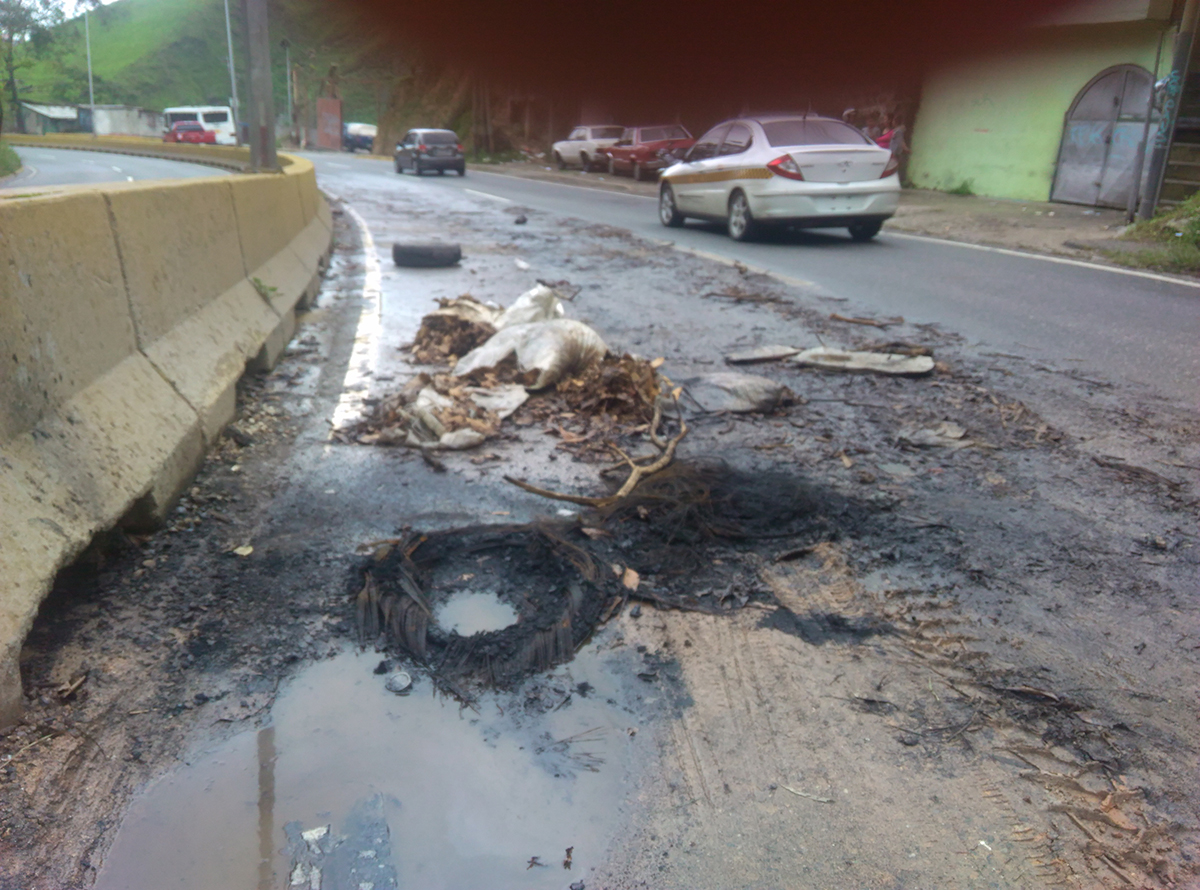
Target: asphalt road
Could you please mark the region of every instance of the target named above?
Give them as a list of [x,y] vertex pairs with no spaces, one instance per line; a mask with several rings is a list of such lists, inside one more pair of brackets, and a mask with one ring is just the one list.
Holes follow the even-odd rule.
[[114,182],[205,177],[228,174],[224,169],[199,164],[105,152],[94,152],[65,149],[14,147],[25,167],[10,179],[0,181],[0,188],[20,188],[59,185],[93,184]]
[[821,294],[850,300],[841,311],[870,312],[884,316],[901,315],[911,322],[937,324],[981,346],[1115,382],[1138,384],[1176,403],[1196,405],[1200,367],[1200,286],[1098,266],[886,232],[868,244],[853,243],[843,230],[786,233],[766,243],[740,244],[729,240],[719,227],[691,222],[683,229],[668,230],[659,225],[653,198],[472,171],[466,177],[397,175],[387,161],[340,155],[307,154],[317,169],[322,188],[336,196],[343,186],[383,189],[463,190],[482,201],[501,199],[539,210],[624,228],[647,238],[672,241],[682,247],[728,258],[814,285]]

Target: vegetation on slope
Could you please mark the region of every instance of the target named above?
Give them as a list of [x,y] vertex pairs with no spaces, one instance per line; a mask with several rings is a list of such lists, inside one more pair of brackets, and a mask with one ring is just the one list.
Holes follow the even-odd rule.
[[1138,221],[1123,232],[1123,239],[1146,244],[1145,249],[1124,251],[1105,251],[1109,258],[1124,265],[1195,274],[1200,271],[1200,192],[1180,204],[1162,209],[1151,219]]
[[22,166],[22,162],[14,150],[4,142],[0,140],[0,178],[7,176],[19,170]]

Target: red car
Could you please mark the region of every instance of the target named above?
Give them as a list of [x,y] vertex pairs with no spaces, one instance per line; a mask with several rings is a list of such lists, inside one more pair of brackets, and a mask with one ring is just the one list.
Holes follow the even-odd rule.
[[163,141],[169,143],[216,144],[216,131],[208,130],[198,121],[180,121],[173,124],[169,130],[164,133]]
[[636,180],[642,179],[644,174],[657,172],[676,161],[672,159],[662,159],[660,152],[684,151],[691,147],[695,141],[685,127],[677,124],[626,128],[620,140],[602,151],[608,156],[608,169],[610,174],[629,172]]

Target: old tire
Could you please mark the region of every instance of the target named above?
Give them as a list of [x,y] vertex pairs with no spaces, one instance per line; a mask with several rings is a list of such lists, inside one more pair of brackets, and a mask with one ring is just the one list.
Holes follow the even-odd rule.
[[754,240],[757,234],[758,226],[754,218],[745,194],[740,189],[734,191],[729,200],[728,208],[727,227],[729,236],[735,241],[744,242]]
[[870,240],[876,236],[881,230],[883,223],[881,220],[864,220],[854,223],[848,227],[851,237],[854,241],[861,242],[865,242]]
[[664,226],[674,228],[683,226],[685,217],[678,211],[672,187],[665,183],[660,187],[659,206],[659,213],[660,221]]
[[462,253],[460,245],[452,243],[404,242],[395,242],[393,246],[393,260],[396,266],[425,268],[454,266],[461,261]]

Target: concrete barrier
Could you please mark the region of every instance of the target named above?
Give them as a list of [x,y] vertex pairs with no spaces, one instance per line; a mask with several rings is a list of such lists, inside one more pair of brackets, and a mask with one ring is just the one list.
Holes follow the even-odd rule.
[[[148,137],[112,136],[93,136],[89,134],[55,134],[37,135],[5,134],[4,140],[11,146],[47,147],[135,155],[199,163],[240,172],[247,170],[250,165],[249,149],[244,146],[224,146],[181,143],[167,143]],[[291,156],[280,155],[281,165],[288,166],[292,160]]]
[[331,247],[331,219],[308,162],[290,157],[284,173],[75,189],[55,195],[0,199],[0,512],[0,728],[18,719],[24,705],[18,664],[21,645],[58,570],[80,553],[97,532],[119,524],[140,528],[158,523],[197,469],[207,448],[235,414],[236,383],[249,364],[272,365],[295,329],[295,306],[311,297]]

